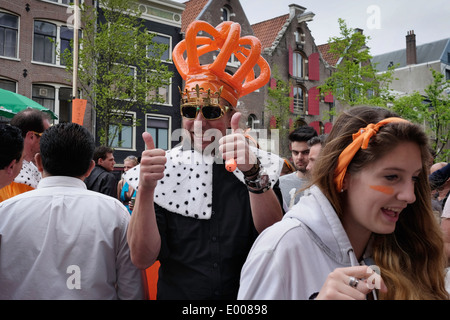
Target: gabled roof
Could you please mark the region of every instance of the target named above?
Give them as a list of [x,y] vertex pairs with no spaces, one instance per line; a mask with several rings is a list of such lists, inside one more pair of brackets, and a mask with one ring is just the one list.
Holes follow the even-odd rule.
[[[421,45],[416,46],[417,58],[417,64],[419,64],[436,61],[440,61],[447,58],[442,56],[450,50],[450,38],[444,39]],[[373,57],[372,63],[376,63],[375,68],[380,72],[387,71],[388,67],[391,65],[395,66],[398,65],[396,68],[406,67],[406,49],[402,49],[395,51],[379,55]]]
[[185,6],[185,10],[184,10],[182,15],[181,32],[185,33],[188,26],[192,21],[196,20],[196,19],[203,10],[210,0],[188,0],[190,1],[184,2]]
[[263,50],[272,47],[278,35],[289,18],[289,13],[278,17],[257,23],[251,26],[253,30],[254,36],[258,38],[261,42]]
[[330,43],[325,43],[327,44],[318,45],[317,47],[321,54],[323,58],[329,65],[333,67],[336,66],[337,62],[338,62],[340,57],[339,54],[333,54],[329,52],[330,48]]

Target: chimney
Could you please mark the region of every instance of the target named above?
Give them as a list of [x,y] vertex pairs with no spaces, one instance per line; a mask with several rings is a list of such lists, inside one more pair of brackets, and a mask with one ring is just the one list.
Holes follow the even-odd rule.
[[407,32],[406,39],[406,64],[409,65],[413,64],[417,64],[416,42],[416,37],[413,30]]
[[305,12],[306,8],[296,4],[291,4],[289,5],[290,17],[298,16],[296,15],[303,14]]

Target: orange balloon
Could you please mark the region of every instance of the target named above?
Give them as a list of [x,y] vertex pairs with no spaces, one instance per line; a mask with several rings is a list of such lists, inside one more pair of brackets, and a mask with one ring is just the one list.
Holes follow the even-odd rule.
[[[241,27],[239,23],[228,21],[221,23],[215,28],[205,21],[196,20],[189,25],[186,32],[186,38],[177,44],[173,51],[173,61],[182,78],[186,81],[186,88],[195,88],[196,84],[205,90],[211,89],[215,91],[223,85],[223,92],[221,96],[235,107],[239,98],[246,95],[267,84],[270,78],[270,67],[266,60],[261,56],[262,45],[258,38],[251,36],[240,37]],[[236,72],[232,75],[225,71],[227,64],[233,54],[238,59],[241,65]],[[213,51],[219,51],[216,59],[210,64],[200,65],[199,56]],[[197,36],[200,31],[207,33],[212,37]],[[254,68],[257,64],[260,70],[259,75],[255,76]]]

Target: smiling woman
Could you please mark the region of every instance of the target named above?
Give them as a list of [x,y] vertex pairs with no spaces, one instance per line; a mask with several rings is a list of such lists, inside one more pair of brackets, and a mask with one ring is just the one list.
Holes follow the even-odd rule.
[[428,150],[428,137],[420,127],[402,119],[386,109],[367,107],[353,107],[338,118],[315,165],[309,196],[305,197],[287,214],[281,222],[271,227],[257,239],[242,270],[239,298],[247,299],[359,299],[374,297],[385,299],[449,299],[444,282],[445,259],[443,253],[443,242],[430,205],[430,189],[427,176]]

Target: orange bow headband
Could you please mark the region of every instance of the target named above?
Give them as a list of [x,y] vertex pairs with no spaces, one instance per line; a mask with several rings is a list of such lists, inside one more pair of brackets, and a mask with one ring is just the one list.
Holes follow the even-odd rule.
[[[206,92],[216,93],[223,86],[220,96],[226,100],[235,108],[239,98],[263,86],[270,80],[270,68],[267,62],[261,55],[261,42],[255,36],[248,36],[240,37],[241,27],[238,23],[228,21],[222,23],[215,28],[206,22],[202,21],[194,21],[188,26],[185,39],[177,44],[173,51],[173,61],[182,78],[186,81],[185,89],[194,90],[197,84]],[[225,71],[228,62],[232,54],[238,59],[241,65],[233,76]],[[200,66],[199,57],[209,52],[221,50],[213,63]],[[260,71],[259,77],[255,77],[254,66],[259,65]],[[213,37],[197,36],[200,31],[206,32]],[[186,51],[186,59],[182,56]]]
[[401,118],[395,117],[391,117],[382,120],[375,124],[371,123],[364,128],[362,128],[352,135],[354,141],[350,144],[343,150],[338,159],[338,163],[335,172],[334,182],[336,186],[337,192],[341,191],[343,186],[343,182],[348,166],[359,149],[366,149],[368,146],[371,137],[375,135],[379,130],[383,126],[389,123],[396,122],[404,122],[409,123],[409,121]]

